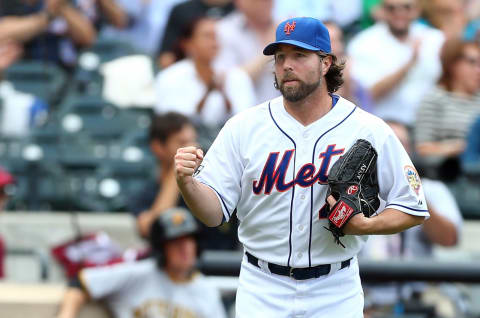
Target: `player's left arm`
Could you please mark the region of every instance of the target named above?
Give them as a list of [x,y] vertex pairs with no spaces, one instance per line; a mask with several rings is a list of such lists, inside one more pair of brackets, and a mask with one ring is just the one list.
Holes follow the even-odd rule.
[[401,211],[391,208],[386,208],[383,212],[373,217],[367,218],[361,213],[356,215],[348,222],[343,230],[345,234],[354,235],[385,235],[399,233],[411,227],[419,225],[423,223],[426,217],[422,216],[417,216],[405,213]]
[[[379,196],[387,203],[385,209],[367,219],[362,212],[351,218],[343,230],[345,234],[356,235],[396,234],[414,226],[422,224],[429,215],[427,206],[419,176],[412,163],[407,153],[398,139],[389,126],[384,126],[386,138],[378,146],[377,172],[380,191]],[[330,205],[336,201],[333,197],[327,201]]]

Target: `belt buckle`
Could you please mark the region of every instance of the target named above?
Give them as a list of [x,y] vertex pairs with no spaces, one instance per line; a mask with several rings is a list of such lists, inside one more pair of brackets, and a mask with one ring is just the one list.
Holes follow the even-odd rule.
[[295,268],[290,267],[289,272],[289,277],[294,278],[295,279],[293,271]]

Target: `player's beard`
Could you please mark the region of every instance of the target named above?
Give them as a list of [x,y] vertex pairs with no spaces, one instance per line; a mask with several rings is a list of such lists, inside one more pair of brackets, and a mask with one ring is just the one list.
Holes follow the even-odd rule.
[[321,78],[316,82],[308,84],[296,78],[294,79],[300,84],[295,87],[285,87],[285,80],[288,80],[289,78],[288,74],[286,74],[285,78],[279,86],[277,78],[275,74],[275,82],[274,86],[280,91],[282,95],[287,101],[292,102],[296,102],[300,101],[304,99],[317,89],[321,84]]

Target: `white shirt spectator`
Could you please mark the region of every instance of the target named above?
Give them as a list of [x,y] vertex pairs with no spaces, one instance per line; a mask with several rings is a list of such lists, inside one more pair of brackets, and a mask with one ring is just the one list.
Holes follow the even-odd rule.
[[[403,244],[401,234],[370,236],[361,254],[363,258],[371,258],[379,260],[383,260],[393,258],[405,258],[410,259],[427,258],[432,256],[432,243],[426,238],[421,226],[417,226],[404,231]],[[436,180],[422,178],[422,184],[425,196],[428,206],[447,219],[455,225],[458,237],[460,241],[463,223],[463,219],[461,213],[453,195],[444,183]],[[379,211],[383,209],[385,203],[382,199]]]
[[230,116],[256,104],[253,85],[248,74],[239,68],[233,68],[225,74],[224,91],[231,103],[232,109],[232,113],[228,113],[223,96],[219,91],[214,90],[208,95],[201,113],[197,114],[197,106],[208,89],[204,82],[199,78],[193,62],[189,59],[185,59],[172,65],[159,73],[156,79],[156,98],[155,113],[161,113],[175,111],[181,113],[194,119],[198,117],[202,123],[208,126],[215,126],[222,125]]
[[294,17],[307,16],[316,18],[323,21],[329,20],[333,21],[342,27],[349,25],[358,19],[362,13],[363,0],[344,0],[340,1],[336,0],[302,0],[298,1],[284,0],[276,0],[274,7],[274,16],[277,20],[282,21],[286,19]]
[[[217,35],[220,46],[220,51],[214,62],[214,68],[221,73],[226,71],[233,67],[243,65],[250,61],[255,59],[263,50],[265,46],[252,29],[247,25],[245,17],[241,13],[235,12],[218,21],[217,27]],[[266,64],[261,75],[254,82],[255,88],[256,100],[255,105],[281,95],[274,87],[273,64],[273,60]]]
[[[370,236],[359,257],[363,259],[377,260],[406,259],[420,259],[431,258],[433,253],[433,245],[426,237],[421,226],[415,226],[405,231],[401,234],[389,235],[374,235]],[[459,241],[461,237],[463,222],[461,213],[453,195],[444,183],[439,181],[423,178],[421,179],[425,196],[428,206],[447,219],[455,225]],[[404,285],[403,284],[401,290],[397,284],[384,284],[368,286],[365,287],[366,297],[366,303],[371,302],[376,305],[390,305],[395,303],[401,295],[406,298],[410,297],[411,291],[423,291],[426,287],[425,283],[412,282]],[[381,200],[380,210],[385,206],[385,202]]]
[[[424,178],[422,178],[422,183],[428,206],[454,224],[458,237],[458,241],[460,241],[463,223],[463,219],[461,213],[454,197],[450,191],[444,183],[440,181]],[[423,233],[421,226],[417,226],[407,230],[405,234],[404,243],[404,256],[408,258],[431,257],[433,252],[433,245],[428,241]]]
[[200,274],[195,274],[190,281],[182,283],[174,283],[165,272],[161,270],[153,259],[149,259],[141,261],[125,263],[109,266],[83,269],[80,273],[81,282],[91,299],[104,299],[117,318],[152,317],[173,317],[172,313],[176,312],[178,317],[214,317],[225,318],[226,314],[218,290]]
[[[421,41],[419,54],[416,64],[397,87],[376,103],[373,113],[384,119],[394,120],[410,126],[414,123],[416,110],[424,95],[433,88],[441,73],[440,51],[444,41],[444,35],[439,31],[419,23],[412,23],[409,32],[409,38],[413,41],[417,39]],[[379,23],[358,34],[351,42],[347,49],[347,54],[353,58],[352,71],[352,77],[359,81],[364,87],[371,88],[382,79],[398,70],[409,61],[413,52],[412,43],[401,42],[393,36],[386,24]]]

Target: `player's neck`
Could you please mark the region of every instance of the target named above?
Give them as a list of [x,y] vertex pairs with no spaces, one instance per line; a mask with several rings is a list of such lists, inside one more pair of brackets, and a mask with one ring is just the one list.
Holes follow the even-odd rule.
[[315,91],[304,99],[298,102],[289,102],[284,98],[283,100],[286,111],[300,123],[305,127],[321,118],[331,110],[332,106],[332,98],[327,92],[326,88],[320,88]]

